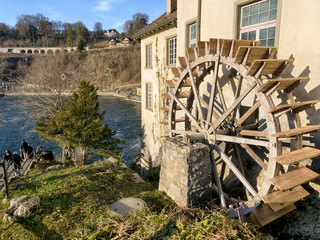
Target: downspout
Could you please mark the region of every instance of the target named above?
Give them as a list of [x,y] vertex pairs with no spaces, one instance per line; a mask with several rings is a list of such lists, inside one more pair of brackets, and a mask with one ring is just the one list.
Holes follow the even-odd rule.
[[198,0],[198,7],[197,22],[197,41],[198,43],[201,39],[200,32],[201,34],[201,12],[202,0]]

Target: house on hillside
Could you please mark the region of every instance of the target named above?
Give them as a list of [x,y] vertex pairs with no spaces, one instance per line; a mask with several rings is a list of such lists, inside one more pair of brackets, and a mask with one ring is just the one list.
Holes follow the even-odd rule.
[[104,37],[108,39],[109,38],[113,38],[117,36],[118,34],[117,30],[115,29],[109,29],[104,33]]
[[109,47],[116,47],[117,45],[120,41],[118,39],[114,38],[113,38],[109,40]]
[[125,37],[123,38],[122,38],[121,42],[122,46],[129,46],[134,44],[133,38],[132,40],[130,37]]
[[[161,150],[163,137],[168,136],[168,128],[185,129],[186,119],[175,113],[181,107],[176,104],[170,105],[170,97],[165,93],[173,92],[180,87],[175,85],[181,75],[183,75],[191,62],[205,54],[216,51],[212,46],[217,46],[226,57],[232,57],[239,56],[237,44],[248,44],[248,46],[263,46],[269,47],[270,58],[285,59],[294,59],[292,63],[281,76],[287,78],[302,77],[298,82],[299,87],[294,89],[289,95],[298,102],[320,99],[319,81],[320,77],[320,43],[319,39],[320,27],[317,20],[320,7],[320,1],[316,0],[302,1],[298,0],[207,0],[167,0],[167,11],[157,19],[137,33],[132,39],[141,41],[141,58],[142,116],[143,142],[142,146],[143,166],[148,169],[159,166],[161,162]],[[319,108],[320,104],[316,103],[304,112],[300,112],[302,126],[319,124],[320,112],[314,110]],[[223,84],[218,90],[224,92],[225,100],[219,100],[221,107],[216,110],[220,115],[225,104],[227,107],[233,97],[236,86]],[[199,90],[199,99],[202,105],[209,104],[210,94],[210,86],[202,84]],[[310,136],[308,141],[304,141],[304,144],[320,147],[320,135],[317,133]],[[282,129],[285,124],[289,128],[293,128],[285,117],[279,120]],[[286,101],[279,96],[273,99],[275,106]],[[195,116],[200,114],[196,103],[193,109]],[[173,122],[168,122],[169,114],[176,115]],[[194,76],[199,76],[203,73],[193,69]],[[251,65],[253,60],[241,58],[238,62],[249,61]],[[199,127],[192,123],[188,124],[190,129]],[[229,71],[228,66],[223,66],[221,72]],[[240,74],[230,72],[228,76],[235,77]],[[245,40],[241,42],[226,41],[232,39]],[[250,56],[248,48],[242,57]],[[171,107],[175,108],[175,112],[170,113]],[[243,107],[252,104],[244,102]],[[185,107],[189,102],[181,102]],[[220,42],[214,39],[227,39]],[[209,69],[208,63],[203,69]],[[211,73],[205,79],[212,77]],[[273,76],[267,75],[265,79]],[[181,91],[180,97],[185,93]],[[259,92],[255,87],[254,92]],[[283,66],[290,62],[286,61]]]

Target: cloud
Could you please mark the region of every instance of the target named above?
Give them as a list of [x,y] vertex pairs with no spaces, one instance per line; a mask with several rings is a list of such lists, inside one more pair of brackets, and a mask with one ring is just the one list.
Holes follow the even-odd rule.
[[111,4],[112,0],[101,0],[103,1],[99,1],[98,5],[93,8],[94,11],[101,11],[106,12],[110,10],[111,8]]

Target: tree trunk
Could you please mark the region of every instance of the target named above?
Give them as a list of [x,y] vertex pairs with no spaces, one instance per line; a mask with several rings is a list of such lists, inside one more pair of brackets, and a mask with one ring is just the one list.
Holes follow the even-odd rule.
[[85,164],[86,158],[86,148],[81,147],[77,147],[74,151],[74,159],[73,159],[75,166],[80,166]]

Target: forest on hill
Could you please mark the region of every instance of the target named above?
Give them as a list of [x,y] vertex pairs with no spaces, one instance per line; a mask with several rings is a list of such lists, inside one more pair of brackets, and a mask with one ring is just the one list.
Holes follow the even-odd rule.
[[[90,31],[81,20],[73,23],[58,21],[53,21],[41,14],[29,15],[18,15],[17,21],[14,27],[8,25],[0,22],[0,47],[45,47],[64,46],[75,47],[89,45],[103,40],[109,37],[109,36],[105,34],[108,30],[103,29],[101,22],[96,22],[93,27],[93,31]],[[122,27],[122,33],[121,31],[114,36],[120,38],[133,36],[138,31],[148,24],[149,18],[148,14],[142,13],[137,13],[132,16],[132,19],[127,20]]]

